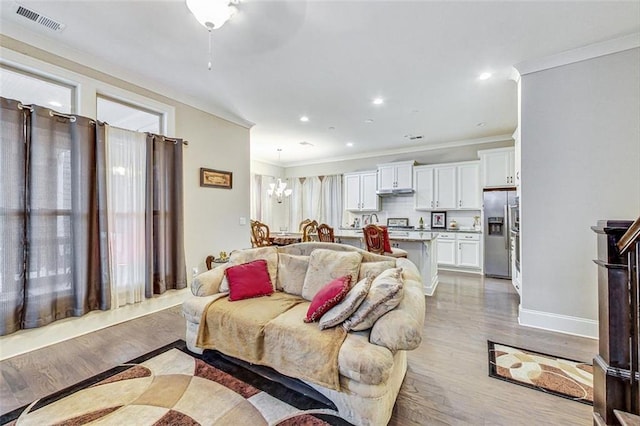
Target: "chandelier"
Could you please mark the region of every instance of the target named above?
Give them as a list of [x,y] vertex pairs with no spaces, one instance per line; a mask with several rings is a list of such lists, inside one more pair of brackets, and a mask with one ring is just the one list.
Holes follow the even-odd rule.
[[267,196],[272,197],[275,195],[277,203],[282,203],[285,197],[289,197],[292,193],[292,189],[286,189],[287,183],[278,178],[276,183],[269,183],[269,189],[267,189]]
[[186,4],[188,8],[198,21],[202,25],[209,31],[209,54],[208,69],[211,70],[212,66],[212,30],[220,28],[238,11],[234,5],[237,4],[238,0],[186,0]]

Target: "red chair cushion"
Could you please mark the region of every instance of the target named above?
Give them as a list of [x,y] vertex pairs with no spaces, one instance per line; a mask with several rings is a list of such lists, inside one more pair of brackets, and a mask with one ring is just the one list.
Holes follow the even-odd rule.
[[387,226],[380,226],[383,230],[383,244],[384,252],[387,253],[391,253],[392,251],[389,239],[388,229]]

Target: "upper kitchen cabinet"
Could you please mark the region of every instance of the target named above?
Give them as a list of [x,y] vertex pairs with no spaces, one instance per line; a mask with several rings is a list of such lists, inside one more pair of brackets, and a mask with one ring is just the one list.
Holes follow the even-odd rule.
[[413,193],[413,167],[415,163],[414,161],[405,161],[403,162],[399,162],[383,164],[378,165],[378,179],[377,183],[378,189],[378,194],[384,195],[394,193]]
[[479,210],[481,207],[479,177],[479,165],[477,161],[473,162],[420,166],[414,168],[415,210],[445,210],[468,209]]
[[479,162],[468,162],[470,163],[459,164],[457,167],[457,181],[458,209],[470,209],[477,210],[481,209],[481,197],[480,174],[480,166]]
[[482,187],[486,188],[499,187],[512,187],[516,185],[515,172],[515,148],[497,148],[499,149],[484,150],[478,151],[481,163],[481,177]]
[[369,172],[361,172],[344,174],[345,209],[351,211],[380,211],[380,206],[379,198],[376,193],[377,185],[377,174],[374,170]]

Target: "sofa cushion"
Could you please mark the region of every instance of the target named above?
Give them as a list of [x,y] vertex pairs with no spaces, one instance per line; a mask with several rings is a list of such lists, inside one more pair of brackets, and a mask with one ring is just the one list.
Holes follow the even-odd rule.
[[322,317],[319,322],[320,329],[324,329],[336,326],[340,324],[353,314],[365,298],[370,288],[373,278],[369,276],[363,279],[355,285],[353,287],[342,301],[332,308],[327,311]]
[[[230,255],[227,267],[243,264],[254,260],[263,259],[266,261],[272,285],[276,285],[277,280],[278,262],[278,252],[276,246],[271,246],[265,247],[239,250],[233,251]],[[229,292],[228,282],[225,275],[220,285],[220,292]]]
[[229,301],[234,301],[263,296],[270,295],[274,292],[272,284],[268,272],[267,263],[263,258],[246,263],[228,267],[225,272],[228,280],[230,290],[229,297]]
[[277,289],[282,290],[287,293],[301,296],[304,282],[309,263],[309,256],[293,255],[283,253],[279,253],[278,260]]
[[368,295],[353,315],[343,323],[343,327],[348,330],[358,331],[368,329],[383,315],[398,305],[403,297],[403,282],[401,276],[402,268],[393,268],[385,271],[375,278],[372,284]]
[[306,273],[302,291],[302,297],[311,301],[318,291],[328,283],[336,278],[347,275],[351,275],[351,283],[357,282],[362,255],[357,252],[337,252],[333,250],[323,249],[316,249],[311,254],[309,258],[309,266]]
[[351,276],[347,275],[336,279],[335,279],[323,287],[314,297],[308,309],[304,322],[313,322],[318,320],[330,309],[342,301],[349,291],[350,290]]
[[390,260],[371,262],[362,262],[360,266],[359,277],[358,279],[361,280],[366,277],[371,276],[375,279],[379,274],[388,269],[395,268],[396,264],[395,258]]

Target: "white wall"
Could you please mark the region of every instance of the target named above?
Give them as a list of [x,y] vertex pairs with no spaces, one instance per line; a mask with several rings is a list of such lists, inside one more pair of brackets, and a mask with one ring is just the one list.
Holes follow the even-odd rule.
[[597,270],[591,259],[596,258],[596,236],[589,228],[600,219],[636,219],[640,213],[640,48],[620,52],[525,75],[521,79],[522,190],[521,199],[522,275],[521,323],[584,335],[597,336]]

